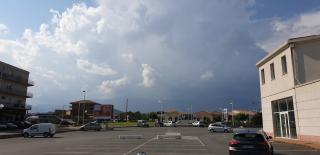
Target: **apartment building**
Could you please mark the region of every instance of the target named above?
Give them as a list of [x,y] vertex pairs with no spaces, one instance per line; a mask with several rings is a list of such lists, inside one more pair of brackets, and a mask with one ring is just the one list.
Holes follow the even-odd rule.
[[276,50],[266,56],[256,64],[259,69],[261,98],[261,105],[263,117],[263,129],[269,134],[278,137],[311,141],[320,141],[320,57],[320,35],[315,35],[313,36],[309,36],[289,39],[289,40]]
[[32,98],[32,93],[27,92],[27,88],[34,85],[33,81],[29,81],[29,72],[25,70],[16,67],[5,63],[0,61],[0,121],[6,121],[10,122],[19,121],[23,121],[26,113],[26,110],[30,110],[26,104],[26,98]]

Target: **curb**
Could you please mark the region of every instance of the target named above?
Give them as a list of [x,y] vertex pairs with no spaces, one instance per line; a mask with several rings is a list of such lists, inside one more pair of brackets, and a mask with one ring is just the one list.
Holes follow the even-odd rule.
[[[299,146],[303,146],[308,148],[316,150],[320,150],[320,146],[318,147],[312,145],[309,144],[311,143],[313,142],[306,142],[296,141],[297,142],[291,141],[286,141],[279,139],[281,140],[277,139],[273,139],[274,142],[282,143],[291,144]],[[308,144],[306,143],[310,143]]]

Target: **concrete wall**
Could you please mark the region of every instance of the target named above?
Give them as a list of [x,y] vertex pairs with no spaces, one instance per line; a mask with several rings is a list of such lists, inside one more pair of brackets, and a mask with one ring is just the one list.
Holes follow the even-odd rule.
[[[261,98],[263,98],[291,89],[294,87],[294,78],[292,62],[291,52],[290,48],[287,48],[281,53],[275,57],[271,60],[260,67],[259,68],[260,80],[260,84]],[[287,74],[283,74],[282,71],[281,57],[285,55],[286,56],[287,66]],[[275,80],[271,80],[270,64],[274,62],[275,74]],[[262,84],[261,77],[261,70],[264,69],[265,75],[265,84]]]
[[320,81],[316,82],[315,82],[298,86],[296,89],[296,97],[298,110],[298,114],[296,116],[296,120],[297,126],[299,122],[300,130],[300,138],[304,140],[309,140],[320,141],[320,98],[319,94],[320,90]]

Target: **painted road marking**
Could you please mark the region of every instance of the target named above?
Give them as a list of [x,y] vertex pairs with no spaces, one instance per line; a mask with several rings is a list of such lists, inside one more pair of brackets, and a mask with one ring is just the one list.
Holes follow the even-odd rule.
[[126,155],[127,155],[133,152],[134,151],[135,151],[142,147],[146,144],[156,139],[154,138],[152,138],[150,139],[144,143],[132,149],[126,153],[123,154]]

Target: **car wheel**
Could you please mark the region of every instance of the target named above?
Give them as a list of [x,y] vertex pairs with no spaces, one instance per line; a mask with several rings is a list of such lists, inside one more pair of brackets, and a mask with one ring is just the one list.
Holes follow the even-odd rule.
[[215,130],[214,129],[210,129],[210,132],[215,132]]
[[28,138],[29,136],[29,134],[28,133],[24,133],[23,136],[24,138]]
[[225,133],[229,132],[226,128],[224,131]]
[[53,138],[54,136],[54,134],[52,134],[51,133],[50,138]]
[[43,132],[43,137],[47,138],[49,135],[49,133],[45,132],[44,134]]

